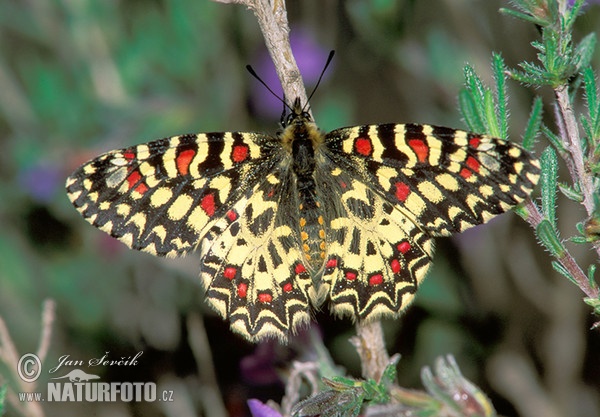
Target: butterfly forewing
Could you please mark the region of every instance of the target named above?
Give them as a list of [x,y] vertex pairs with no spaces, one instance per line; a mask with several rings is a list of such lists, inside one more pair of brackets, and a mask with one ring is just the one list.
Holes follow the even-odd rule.
[[483,135],[477,135],[458,130],[427,125],[403,124],[364,125],[363,126],[339,129],[328,134],[326,138],[329,158],[381,194],[391,203],[402,207],[405,214],[416,224],[432,236],[447,236],[483,223],[523,201],[532,191],[539,177],[539,163],[518,145]]
[[282,156],[275,151],[281,150],[269,143],[275,139],[255,134],[241,133],[209,133],[168,138],[133,147],[106,153],[78,168],[67,180],[67,190],[70,200],[87,221],[133,248],[161,256],[176,256],[192,251],[214,222],[226,215],[229,208],[260,180],[256,171],[267,170]]

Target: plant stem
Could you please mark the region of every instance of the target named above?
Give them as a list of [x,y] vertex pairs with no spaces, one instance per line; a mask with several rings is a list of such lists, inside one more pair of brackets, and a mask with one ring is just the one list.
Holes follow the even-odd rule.
[[[582,291],[590,298],[598,298],[599,294],[598,288],[593,288],[590,284],[587,276],[577,263],[570,253],[565,249],[560,255],[556,257],[557,261],[568,271],[575,280]],[[535,231],[537,228],[544,218],[544,217],[535,203],[528,198],[523,204],[523,207],[527,213],[526,220]]]
[[377,320],[365,324],[361,323],[356,323],[357,335],[352,337],[350,341],[356,349],[359,355],[361,362],[362,376],[366,379],[370,378],[379,381],[385,369],[390,363],[390,358],[385,347],[385,345],[381,321]]

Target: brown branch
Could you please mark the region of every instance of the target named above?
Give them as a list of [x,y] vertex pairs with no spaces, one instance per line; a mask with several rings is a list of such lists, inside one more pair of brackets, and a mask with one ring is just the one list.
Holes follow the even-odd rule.
[[[20,357],[4,320],[0,316],[0,361],[4,362],[8,369],[12,370],[14,381],[18,384],[17,389],[21,392],[33,392],[36,387],[36,382],[26,382],[19,376]],[[42,364],[46,356],[49,348],[52,330],[52,325],[55,317],[54,312],[55,304],[53,300],[45,300],[42,315],[42,328],[40,334],[40,340],[37,355]],[[19,401],[16,394],[10,389],[7,395],[7,401],[14,409],[19,411],[21,415],[29,417],[44,417],[44,412],[40,403],[35,401],[27,402]]]
[[[577,121],[571,103],[569,96],[568,85],[562,85],[554,89],[560,115],[558,122],[564,124],[564,133],[561,137],[566,148],[570,154],[574,168],[571,172],[572,179],[574,184],[579,184],[582,193],[583,199],[582,203],[587,211],[588,216],[593,216],[595,208],[594,198],[595,190],[592,173],[586,168],[585,159],[583,153],[583,146],[579,133]],[[591,243],[600,259],[600,243],[595,242]]]
[[213,0],[222,3],[235,3],[244,5],[253,11],[259,23],[268,50],[275,67],[287,101],[290,106],[293,104],[294,99],[299,98],[301,103],[307,103],[307,99],[306,92],[300,72],[291,49],[289,37],[290,32],[285,2],[284,0]]
[[378,320],[363,324],[358,322],[356,326],[357,331],[357,335],[352,337],[350,341],[356,349],[361,361],[362,375],[366,379],[370,378],[379,381],[385,369],[390,363],[390,358],[385,346],[385,344],[381,321]]
[[[566,269],[575,280],[582,291],[590,298],[598,298],[599,292],[598,288],[593,288],[590,284],[587,276],[566,248],[554,258]],[[538,206],[530,199],[528,199],[523,203],[523,207],[527,214],[525,219],[536,232],[540,223],[544,220],[544,216],[539,210]]]
[[229,415],[226,408],[219,393],[219,388],[211,352],[203,320],[199,314],[190,314],[187,319],[188,341],[196,362],[201,386],[200,394],[202,398],[202,403],[207,414],[212,416],[223,417]]

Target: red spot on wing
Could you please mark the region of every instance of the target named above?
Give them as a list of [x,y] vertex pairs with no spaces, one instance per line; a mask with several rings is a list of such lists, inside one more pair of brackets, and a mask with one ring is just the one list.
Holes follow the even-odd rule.
[[242,162],[247,159],[249,152],[249,148],[245,145],[237,145],[233,147],[232,154],[232,158],[233,162],[238,163]]
[[393,259],[390,263],[391,268],[394,273],[396,273],[400,272],[401,268],[401,264],[400,263],[397,259]]
[[481,141],[482,140],[478,137],[473,137],[469,140],[469,144],[471,147],[476,149],[479,145]]
[[223,276],[226,278],[230,280],[231,280],[234,278],[235,278],[237,270],[235,267],[227,267],[224,269]]
[[141,176],[140,172],[136,170],[136,171],[131,172],[127,178],[128,186],[129,189],[131,189],[141,180]]
[[480,165],[479,161],[475,158],[471,156],[469,156],[466,161],[466,165],[472,170],[479,173]]
[[229,210],[226,215],[228,219],[232,222],[236,220],[237,220],[238,216],[236,212],[233,210]]
[[469,156],[465,162],[468,168],[462,168],[459,174],[462,177],[466,179],[470,177],[473,173],[474,172],[479,172],[480,166],[480,165],[479,161],[475,158],[471,156]]
[[471,171],[466,168],[462,168],[460,172],[459,173],[460,176],[466,179],[467,179],[472,175],[472,171]]
[[357,278],[357,274],[354,272],[350,271],[346,271],[345,276],[347,280],[352,281],[356,279]]
[[141,183],[135,188],[134,192],[135,191],[140,194],[143,194],[149,190],[149,188],[145,183]]
[[267,293],[259,293],[257,299],[258,297],[258,301],[262,303],[269,303],[271,302],[273,298],[271,294]]
[[246,283],[239,283],[237,287],[237,293],[240,298],[245,298],[247,295],[248,284]]
[[293,290],[293,286],[292,284],[288,282],[289,283],[284,284],[282,289],[283,289],[284,292],[291,292]]
[[134,170],[136,171],[131,172],[127,178],[128,185],[128,189],[134,189],[134,191],[140,193],[138,194],[143,194],[148,191],[149,187],[143,182],[139,182],[142,180],[142,176],[138,170]]
[[397,199],[402,202],[406,201],[407,198],[410,192],[410,187],[405,183],[401,182],[397,182],[395,185],[396,189],[395,194]]
[[295,268],[295,272],[296,274],[300,274],[306,272],[306,268],[300,263],[298,264],[297,264]]
[[192,160],[196,153],[193,149],[189,149],[181,152],[179,154],[176,158],[176,162],[177,170],[180,175],[189,175],[189,167]]
[[408,144],[415,153],[420,163],[421,162],[426,162],[428,157],[429,149],[427,145],[423,140],[417,139],[408,140]]
[[370,156],[372,153],[373,149],[371,141],[369,138],[360,137],[355,140],[355,148],[356,152],[364,156]]
[[383,282],[383,276],[380,274],[376,274],[369,277],[369,285],[373,286],[382,284]]
[[216,208],[215,203],[215,199],[213,194],[206,194],[201,200],[200,204],[202,208],[208,216],[213,216],[215,212]]
[[129,150],[128,150],[123,153],[124,158],[128,160],[129,161],[133,160],[135,157],[135,153],[133,151]]
[[411,246],[409,242],[407,241],[403,241],[397,245],[398,250],[403,254],[407,253],[411,248]]
[[332,258],[334,259],[329,259],[326,264],[326,268],[333,268],[337,267],[337,259],[336,259]]

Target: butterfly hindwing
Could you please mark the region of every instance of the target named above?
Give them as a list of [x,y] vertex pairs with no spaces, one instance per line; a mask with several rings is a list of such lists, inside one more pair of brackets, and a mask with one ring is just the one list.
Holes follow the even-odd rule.
[[211,238],[204,241],[201,248],[202,269],[201,277],[207,292],[208,302],[225,318],[230,320],[234,330],[250,340],[259,340],[271,335],[285,341],[289,331],[310,320],[308,295],[312,281],[305,266],[298,238],[296,197],[292,191],[289,170],[281,169],[270,173],[242,199],[236,203],[230,215],[214,227]]
[[324,210],[335,214],[328,227],[327,255],[322,280],[329,290],[330,308],[333,313],[364,321],[375,319],[382,316],[396,316],[410,304],[420,283],[424,278],[431,263],[433,248],[432,239],[402,212],[401,207],[392,205],[369,186],[338,168],[334,168],[328,173],[315,172],[317,179],[324,177],[329,179],[328,189],[335,190],[340,200],[329,201]]

